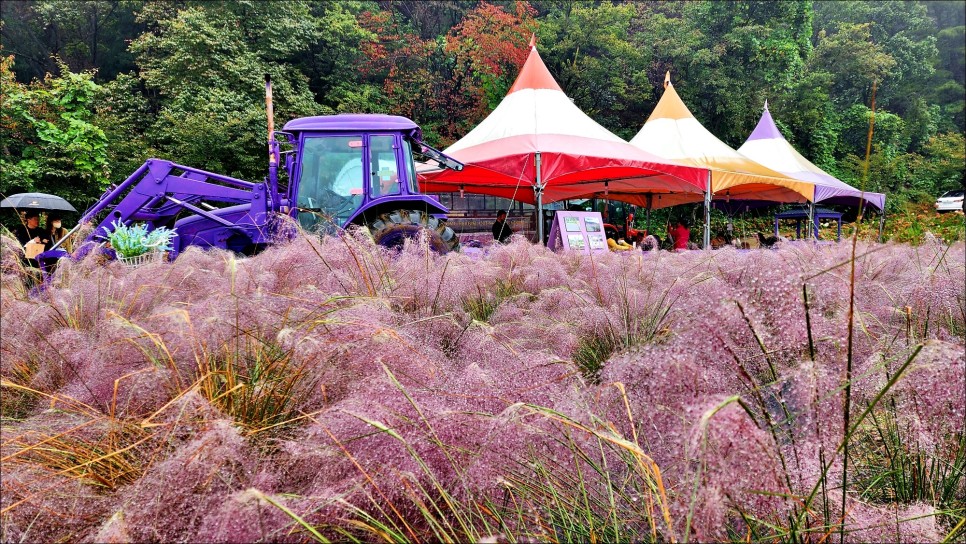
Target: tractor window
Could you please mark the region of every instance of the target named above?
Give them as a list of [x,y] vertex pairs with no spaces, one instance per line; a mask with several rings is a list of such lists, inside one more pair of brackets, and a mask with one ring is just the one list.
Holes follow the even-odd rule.
[[391,135],[370,136],[370,177],[371,181],[370,190],[370,196],[374,198],[385,195],[400,194],[399,178],[394,147],[395,136]]
[[308,229],[328,229],[333,226],[341,226],[362,202],[364,185],[362,162],[362,136],[306,137],[301,156],[301,169],[298,189],[297,204],[299,208],[298,220],[302,227]]
[[409,181],[409,192],[413,194],[420,192],[417,185],[417,178],[411,145],[410,141],[407,139],[403,139],[403,160],[406,165]]

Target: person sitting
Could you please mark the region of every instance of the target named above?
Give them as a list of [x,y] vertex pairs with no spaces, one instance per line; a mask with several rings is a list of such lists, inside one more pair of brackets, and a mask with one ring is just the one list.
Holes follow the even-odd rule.
[[[62,216],[58,213],[49,213],[47,220],[47,237],[51,245],[59,241],[67,236],[68,230],[62,226]],[[59,247],[69,253],[72,249],[71,240],[68,239],[63,241]]]
[[780,241],[779,236],[771,236],[765,237],[761,232],[757,232],[757,236],[759,243],[759,247],[770,248]]
[[732,244],[738,249],[757,249],[761,246],[757,237],[758,236],[747,236],[743,237],[734,237]]
[[644,237],[641,246],[643,251],[658,251],[660,247],[660,241],[653,235],[648,235]]
[[508,243],[513,231],[507,223],[507,212],[502,210],[497,213],[497,218],[492,227],[492,232],[494,240],[499,243],[504,244]]
[[673,244],[672,249],[676,251],[683,251],[688,249],[688,243],[690,236],[690,232],[685,221],[683,219],[679,219],[675,222],[673,227],[668,229],[668,235]]

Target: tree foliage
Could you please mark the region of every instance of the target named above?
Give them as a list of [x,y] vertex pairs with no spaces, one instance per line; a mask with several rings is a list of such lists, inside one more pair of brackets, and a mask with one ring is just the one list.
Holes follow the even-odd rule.
[[625,139],[635,135],[660,98],[664,72],[669,71],[679,93],[700,122],[729,145],[739,147],[757,122],[766,98],[785,136],[807,158],[848,182],[861,183],[873,81],[877,83],[875,135],[868,185],[898,197],[923,198],[963,183],[963,163],[966,9],[961,2],[881,1],[624,2],[613,0],[349,0],[328,2],[239,0],[232,2],[189,0],[35,0],[0,3],[3,63],[2,160],[4,175],[0,191],[38,189],[86,201],[96,197],[107,183],[121,181],[147,157],[157,156],[252,180],[264,176],[264,73],[273,77],[277,121],[336,112],[382,112],[409,116],[422,126],[430,142],[443,147],[467,133],[501,101],[527,56],[529,37],[535,33],[540,53],[565,92],[590,116]]
[[101,87],[94,82],[90,72],[73,73],[62,63],[58,77],[48,74],[44,81],[25,84],[16,82],[11,71],[12,56],[0,61],[0,84],[2,88],[2,113],[0,123],[3,145],[0,155],[0,169],[3,173],[0,189],[1,194],[40,190],[61,194],[82,202],[91,200],[102,192],[107,184],[109,175],[107,150],[108,142],[105,132],[92,122],[94,117],[93,104],[101,92]]

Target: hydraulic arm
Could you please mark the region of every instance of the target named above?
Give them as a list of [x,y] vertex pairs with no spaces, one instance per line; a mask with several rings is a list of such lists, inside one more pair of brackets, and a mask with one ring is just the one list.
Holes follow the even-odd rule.
[[158,159],[149,159],[121,184],[107,193],[82,216],[77,226],[94,221],[104,210],[108,212],[93,231],[92,238],[103,240],[113,231],[112,223],[144,222],[151,229],[161,226],[177,229],[180,238],[176,246],[176,252],[190,244],[225,247],[224,239],[234,236],[247,239],[247,243],[265,243],[261,238],[271,211],[277,210],[277,204],[271,201],[266,183],[254,183]]

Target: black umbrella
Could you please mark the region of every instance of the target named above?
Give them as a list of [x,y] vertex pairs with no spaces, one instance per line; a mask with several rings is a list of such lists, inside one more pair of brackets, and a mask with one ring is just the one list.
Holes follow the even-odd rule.
[[68,202],[59,196],[41,193],[19,193],[8,197],[0,201],[0,208],[12,208],[24,210],[28,209],[43,210],[55,210],[75,212],[78,211]]

